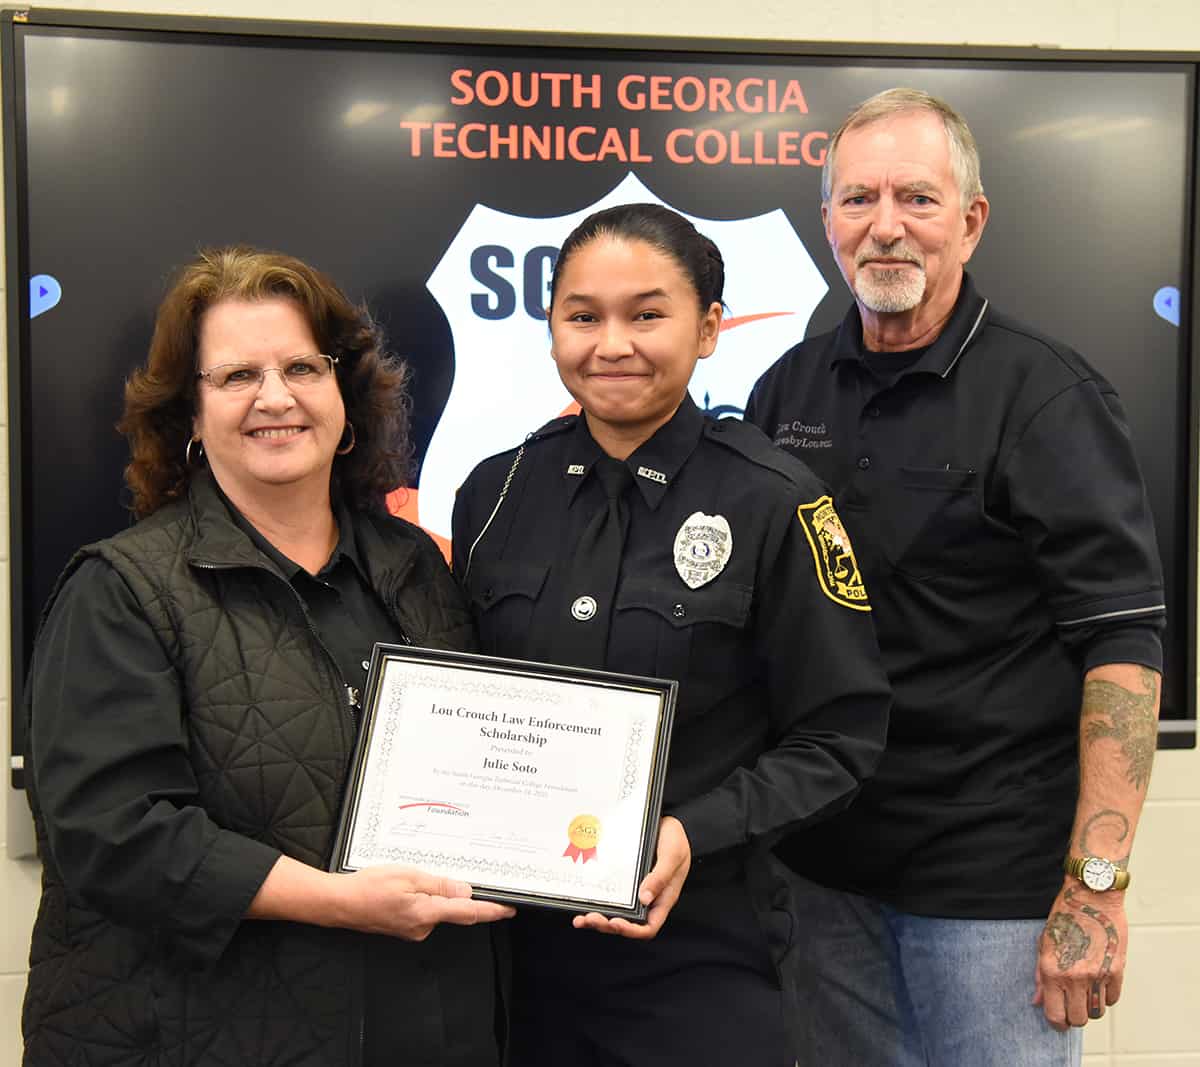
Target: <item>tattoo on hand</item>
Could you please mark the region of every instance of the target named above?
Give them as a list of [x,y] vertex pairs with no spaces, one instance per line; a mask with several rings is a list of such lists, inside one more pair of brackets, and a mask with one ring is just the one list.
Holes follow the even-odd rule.
[[1081,901],[1076,901],[1076,889],[1067,889],[1064,893],[1064,902],[1070,906],[1078,909],[1086,916],[1101,926],[1106,936],[1106,946],[1096,987],[1108,977],[1119,946],[1119,936],[1116,926],[1103,912]]
[[1082,715],[1086,722],[1084,733],[1086,742],[1090,745],[1103,738],[1111,738],[1119,743],[1126,760],[1126,777],[1135,787],[1142,788],[1148,783],[1157,737],[1156,705],[1158,686],[1158,674],[1147,668],[1140,668],[1139,673],[1145,692],[1137,693],[1109,680],[1090,680],[1084,684]]
[[1066,912],[1057,912],[1050,917],[1044,932],[1053,945],[1059,971],[1066,971],[1086,956],[1091,944],[1091,939],[1076,920]]
[[[1118,847],[1129,837],[1129,820],[1125,815],[1114,809],[1105,809],[1088,818],[1080,832],[1078,839],[1078,847],[1083,855],[1098,855],[1112,858]],[[1126,854],[1119,858],[1113,858],[1113,862],[1120,867],[1127,867],[1130,854]]]

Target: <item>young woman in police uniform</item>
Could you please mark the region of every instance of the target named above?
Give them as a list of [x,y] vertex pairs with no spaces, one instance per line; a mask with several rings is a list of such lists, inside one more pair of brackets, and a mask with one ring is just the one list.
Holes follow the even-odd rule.
[[879,662],[868,602],[848,540],[824,488],[806,467],[739,420],[714,421],[699,411],[686,390],[697,359],[713,355],[721,326],[724,266],[716,246],[674,211],[648,204],[612,208],[590,216],[564,242],[551,283],[552,359],[583,414],[553,420],[518,448],[480,463],[458,495],[454,519],[454,567],[470,594],[485,653],[677,679],[680,685],[656,864],[640,890],[649,911],[647,924],[526,909],[515,922],[511,1057],[513,1067],[614,1065],[790,1067],[799,1051],[788,1046],[773,956],[788,951],[787,916],[771,909],[769,845],[846,806],[875,765],[884,741],[890,692]]

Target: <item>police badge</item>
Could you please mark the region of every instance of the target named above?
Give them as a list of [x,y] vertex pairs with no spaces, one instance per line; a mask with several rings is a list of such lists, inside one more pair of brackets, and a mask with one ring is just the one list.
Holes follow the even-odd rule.
[[829,598],[846,607],[861,611],[871,610],[859,568],[848,536],[829,496],[824,495],[813,502],[798,506],[797,513],[813,552],[817,576],[822,590]]
[[688,517],[677,532],[674,543],[674,562],[678,573],[689,588],[695,589],[713,580],[724,568],[732,553],[732,533],[728,521],[721,515],[709,516],[697,511]]

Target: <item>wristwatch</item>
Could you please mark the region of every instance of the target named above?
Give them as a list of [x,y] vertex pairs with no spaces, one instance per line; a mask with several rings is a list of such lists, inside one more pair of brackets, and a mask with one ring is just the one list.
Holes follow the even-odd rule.
[[1126,889],[1130,881],[1130,875],[1128,871],[1119,867],[1108,859],[1091,856],[1073,858],[1069,856],[1064,860],[1064,869],[1066,873],[1077,878],[1088,888],[1097,892]]

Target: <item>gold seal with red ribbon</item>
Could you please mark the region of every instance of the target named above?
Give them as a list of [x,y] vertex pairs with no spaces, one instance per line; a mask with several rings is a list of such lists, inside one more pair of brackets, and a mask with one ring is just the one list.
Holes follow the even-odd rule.
[[585,862],[596,857],[597,846],[600,835],[601,823],[595,815],[581,814],[571,820],[567,832],[569,843],[562,856],[571,858],[572,862]]

